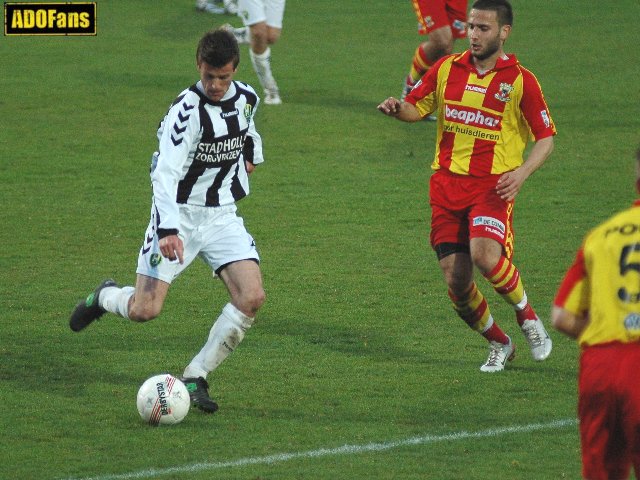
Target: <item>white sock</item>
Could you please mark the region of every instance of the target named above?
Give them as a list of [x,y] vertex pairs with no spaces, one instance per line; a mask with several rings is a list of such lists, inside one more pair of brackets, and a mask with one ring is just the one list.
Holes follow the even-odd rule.
[[484,333],[492,327],[494,323],[494,320],[491,314],[488,319],[486,324],[481,333]]
[[518,304],[514,305],[514,307],[517,311],[521,311],[524,310],[528,303],[528,298],[525,291],[522,299]]
[[251,50],[249,51],[252,64],[260,82],[260,83],[265,90],[278,91],[278,86],[272,74],[270,62],[271,58],[270,56],[271,52],[268,46],[267,49],[261,54],[256,54]]
[[130,286],[126,286],[121,288],[117,287],[107,287],[101,290],[98,302],[107,311],[128,319],[129,301],[135,292],[135,288]]
[[246,331],[250,328],[253,323],[254,319],[245,315],[229,303],[223,308],[222,312],[211,329],[207,342],[186,368],[183,375],[185,378],[192,377],[202,377],[206,378],[208,373],[216,369],[235,349],[243,339]]

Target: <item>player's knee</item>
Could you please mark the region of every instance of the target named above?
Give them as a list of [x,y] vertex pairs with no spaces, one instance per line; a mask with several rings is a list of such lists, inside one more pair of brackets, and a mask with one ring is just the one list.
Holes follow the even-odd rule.
[[464,295],[469,289],[471,282],[468,275],[460,271],[452,270],[445,273],[445,281],[448,287],[454,295],[460,297]]
[[253,317],[265,302],[266,298],[266,294],[261,287],[256,287],[256,288],[243,292],[238,299],[234,301],[242,312],[246,315]]
[[484,274],[486,274],[492,271],[498,263],[499,259],[485,251],[481,250],[472,250],[471,255],[473,264]]
[[434,58],[435,59],[431,59],[434,61],[444,56],[451,54],[453,50],[453,45],[445,42],[446,43],[434,43],[432,50]]
[[433,56],[437,58],[430,59],[434,61],[444,56],[453,53],[454,39],[449,29],[438,29],[437,34],[431,35],[428,41],[430,50]]
[[161,306],[150,304],[138,304],[134,302],[131,306],[129,310],[129,318],[134,321],[139,322],[145,322],[151,320],[155,318],[159,315],[161,310]]
[[279,40],[281,32],[279,29],[275,29],[269,28],[267,32],[266,41],[268,45],[272,45],[276,43]]
[[266,299],[266,294],[262,288],[260,288],[255,290],[252,294],[250,298],[250,303],[251,309],[257,312],[261,308],[264,303]]
[[257,24],[250,27],[251,37],[251,41],[253,46],[258,47],[266,46],[268,42],[269,37],[267,28],[265,24]]

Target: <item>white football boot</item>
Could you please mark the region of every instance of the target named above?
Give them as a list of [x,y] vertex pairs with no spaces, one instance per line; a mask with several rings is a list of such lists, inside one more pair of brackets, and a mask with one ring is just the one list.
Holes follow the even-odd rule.
[[537,320],[525,320],[522,325],[521,329],[530,346],[532,356],[534,360],[539,361],[545,360],[551,352],[552,348],[552,342],[541,320],[538,317]]
[[515,355],[515,346],[509,338],[509,344],[504,344],[493,341],[490,342],[490,350],[488,358],[485,364],[480,367],[481,372],[496,372],[504,370],[506,362],[514,359]]
[[271,88],[273,89],[265,89],[265,93],[264,102],[267,105],[278,105],[282,104],[282,101],[280,97],[279,92],[277,88],[275,89]]
[[197,10],[202,12],[214,14],[224,14],[226,11],[224,7],[220,6],[210,3],[206,0],[197,0],[195,5]]
[[238,13],[238,4],[237,0],[223,0],[223,4],[226,11],[226,13],[230,14],[235,15]]
[[220,26],[222,28],[232,33],[236,39],[239,44],[250,44],[250,31],[249,27],[244,27],[234,28],[231,24],[227,23]]

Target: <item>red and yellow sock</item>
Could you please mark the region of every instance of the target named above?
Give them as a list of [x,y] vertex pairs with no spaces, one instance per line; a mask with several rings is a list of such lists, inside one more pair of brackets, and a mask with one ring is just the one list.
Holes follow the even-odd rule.
[[420,80],[432,64],[432,61],[428,59],[421,45],[416,48],[409,74],[406,81],[407,85],[411,87],[419,80]]
[[455,295],[450,289],[448,293],[453,303],[453,307],[459,317],[463,319],[468,326],[482,335],[488,340],[506,344],[510,340],[493,320],[486,300],[474,282],[470,289],[463,295],[459,297]]
[[515,308],[517,320],[520,326],[526,320],[533,320],[537,319],[535,312],[529,304],[519,272],[507,257],[502,256],[500,260],[494,269],[484,276],[494,288],[496,292],[502,296],[504,300]]

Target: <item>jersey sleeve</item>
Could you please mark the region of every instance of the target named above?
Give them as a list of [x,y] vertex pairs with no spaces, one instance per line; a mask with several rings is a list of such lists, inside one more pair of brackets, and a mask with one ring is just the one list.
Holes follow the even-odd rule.
[[432,66],[418,82],[405,98],[405,101],[415,106],[422,117],[429,115],[436,110],[438,106],[437,101],[437,89],[438,73],[443,62],[449,58],[448,56],[440,59]]
[[172,106],[165,117],[159,129],[159,149],[154,155],[151,170],[151,178],[155,205],[159,214],[159,229],[179,229],[179,208],[176,200],[177,196],[178,183],[181,177],[183,167],[188,158],[191,147],[195,142],[200,131],[198,109],[198,101],[191,96],[187,95],[180,101]]
[[258,104],[257,104],[252,114],[243,148],[243,159],[254,165],[256,165],[264,162],[262,144],[262,139],[255,126],[255,116]]
[[520,104],[520,108],[534,138],[537,141],[544,138],[556,135],[556,128],[551,116],[539,83],[533,73],[521,67],[523,78],[523,92]]
[[554,305],[564,309],[576,315],[585,316],[589,310],[590,296],[590,286],[585,264],[584,250],[582,246],[578,252],[574,261],[566,273],[556,294],[554,301]]

